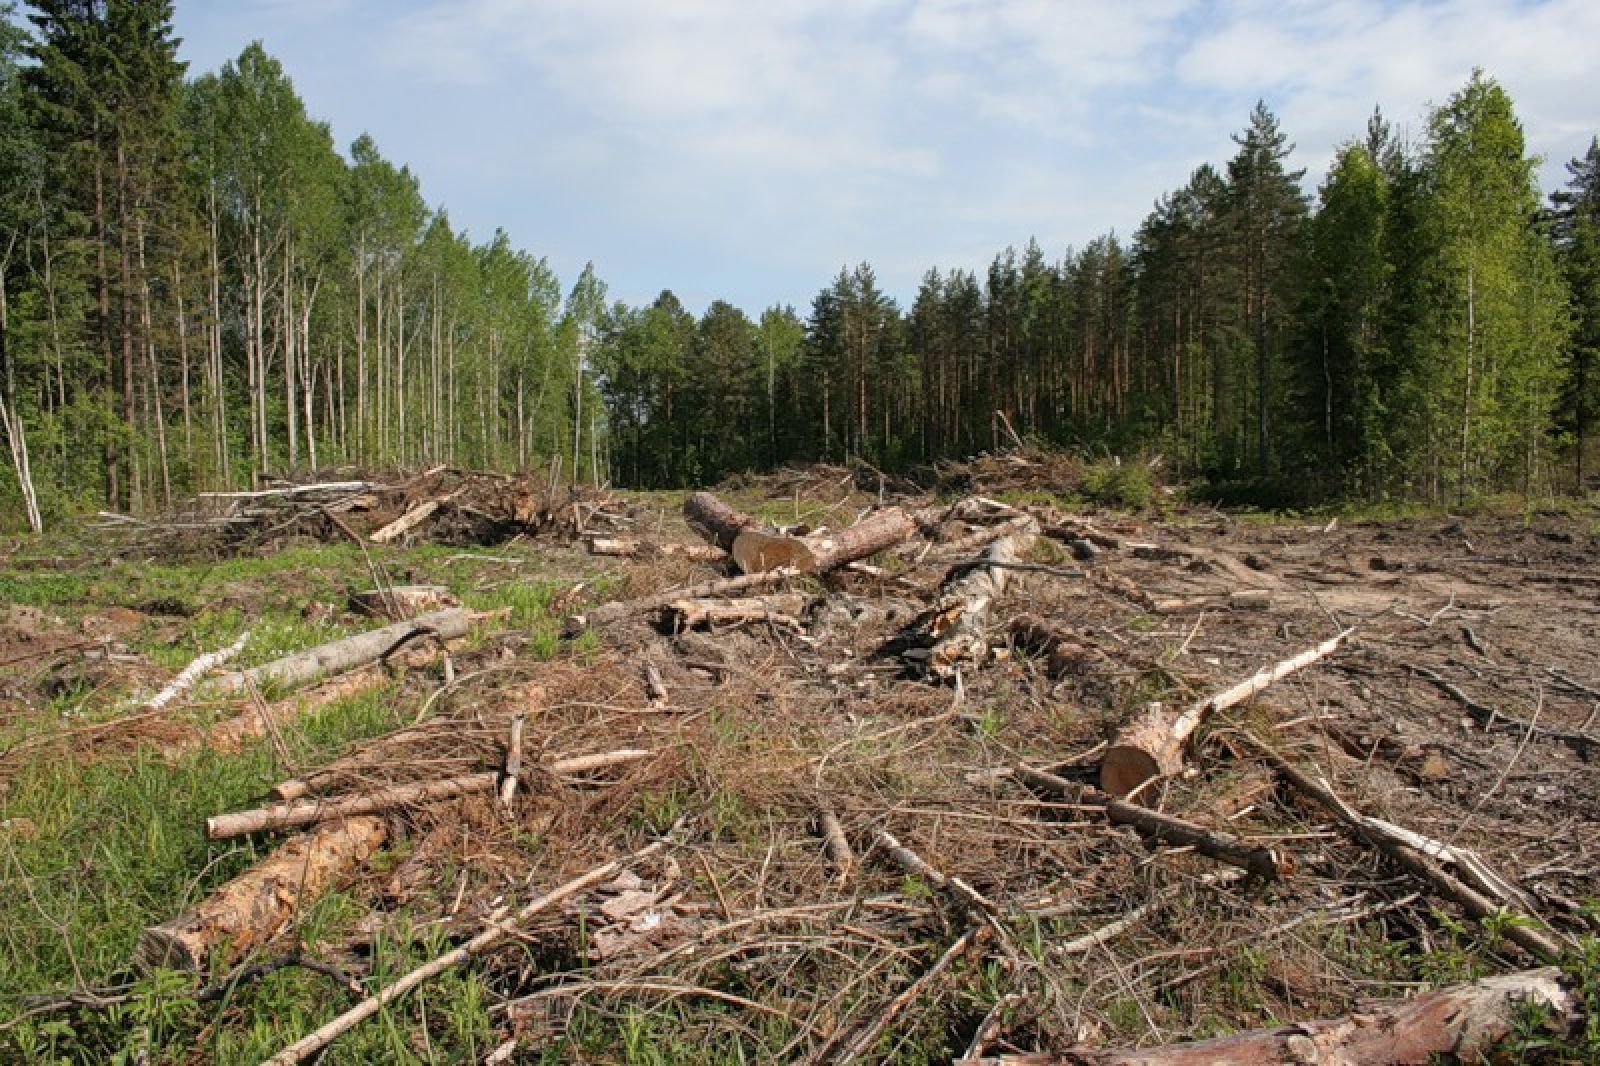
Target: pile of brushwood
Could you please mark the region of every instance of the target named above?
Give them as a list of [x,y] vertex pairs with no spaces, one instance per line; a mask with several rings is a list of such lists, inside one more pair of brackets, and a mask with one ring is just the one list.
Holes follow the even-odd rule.
[[364,479],[273,484],[253,490],[202,493],[183,509],[153,519],[108,512],[99,513],[96,528],[120,532],[133,544],[170,551],[181,546],[196,550],[236,549],[246,546],[265,551],[295,538],[370,540],[378,544],[425,542],[453,545],[495,545],[520,536],[558,535],[573,536],[598,531],[625,531],[634,525],[637,516],[629,504],[611,491],[561,481],[554,466],[547,477],[486,473],[439,465],[415,475],[383,482]]
[[[253,810],[217,811],[203,830],[220,847],[246,834],[278,842],[269,857],[144,935],[131,967],[197,970],[232,989],[277,960],[323,972],[347,1006],[271,1060],[302,1063],[442,974],[471,967],[492,991],[497,1063],[565,1047],[567,1058],[621,1053],[583,1046],[569,1029],[582,1012],[644,1010],[705,1056],[824,1062],[954,1059],[1005,1063],[1415,1063],[1562,1047],[1585,1022],[1583,997],[1561,965],[1595,932],[1600,887],[1594,537],[1486,522],[1419,521],[1408,526],[1249,525],[1210,511],[1163,520],[992,499],[857,493],[842,472],[835,502],[801,512],[792,483],[774,486],[771,511],[794,496],[793,524],[770,523],[708,492],[688,496],[679,525],[602,495],[553,502],[518,480],[437,471],[393,486],[299,486],[221,500],[225,529],[370,518],[357,536],[376,541],[474,527],[561,529],[611,570],[604,600],[579,581],[562,602],[571,652],[545,664],[525,660],[503,618],[465,611],[424,588],[378,587],[370,603],[387,625],[244,672],[226,670],[227,648],[181,672],[147,707],[203,691],[288,693],[172,744],[225,746],[374,678],[397,655],[427,682],[412,724],[282,780]],[[399,918],[444,929],[446,949],[406,974],[362,982],[359,943],[303,944],[284,955],[298,913],[336,885],[369,902],[368,939]]]

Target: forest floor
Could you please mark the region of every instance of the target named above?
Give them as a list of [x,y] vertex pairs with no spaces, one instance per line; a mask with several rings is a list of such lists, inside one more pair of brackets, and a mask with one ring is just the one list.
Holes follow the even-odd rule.
[[[1558,941],[1579,997],[1600,1003],[1600,511],[1583,504],[1550,511],[1372,519],[1228,514],[1162,497],[1138,513],[1092,507],[1064,486],[969,483],[961,493],[866,491],[847,473],[825,470],[750,479],[719,494],[767,522],[840,528],[884,502],[931,510],[972,494],[1053,513],[1100,546],[1087,560],[1040,536],[989,622],[994,654],[948,683],[919,675],[914,636],[953,565],[935,541],[963,531],[948,521],[862,567],[791,580],[802,608],[726,628],[670,633],[650,611],[563,638],[566,615],[722,576],[716,562],[598,556],[562,525],[488,544],[415,532],[390,545],[343,533],[294,525],[254,542],[164,535],[159,525],[0,543],[0,1057],[8,1061],[259,1062],[412,971],[610,859],[622,863],[337,1038],[321,1062],[933,1062],[1022,1051],[1149,1047],[1348,1013],[1360,1004],[1537,965],[1510,933],[1535,922]],[[220,943],[208,973],[133,965],[142,931],[185,913],[291,838],[272,831],[208,840],[207,817],[261,805],[275,783],[303,779],[324,797],[503,770],[512,721],[522,715],[525,770],[509,811],[485,791],[382,811],[379,843],[243,955]],[[1200,725],[1181,770],[1138,795],[1138,803],[1271,851],[1281,876],[1262,879],[1111,823],[1102,807],[1025,786],[1019,764],[1092,784],[1106,742],[1149,701],[1185,706],[1349,629],[1339,650]],[[374,581],[441,585],[479,621],[443,655],[430,644],[315,698],[267,686],[250,696],[197,689],[157,710],[143,703],[193,659],[250,634],[231,671],[381,625],[348,604]],[[1510,882],[1529,919],[1505,912],[1479,922],[1284,784],[1259,744],[1325,779],[1352,807],[1476,855]],[[695,544],[673,492],[598,499],[634,534]],[[1531,1016],[1514,1037],[1514,1061],[1596,1061],[1600,1018],[1557,1041]],[[1025,611],[1066,627],[1071,652],[1054,658],[1009,647],[1008,620]],[[269,706],[297,709],[225,746],[211,730]],[[623,749],[650,753],[600,770],[555,773],[550,761]],[[850,854],[824,840],[835,818]]]

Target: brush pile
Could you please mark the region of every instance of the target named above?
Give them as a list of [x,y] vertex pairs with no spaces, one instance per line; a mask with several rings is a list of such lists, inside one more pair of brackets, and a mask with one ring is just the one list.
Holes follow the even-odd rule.
[[616,493],[540,477],[487,473],[440,466],[394,482],[360,480],[283,483],[251,491],[203,493],[178,511],[150,520],[102,511],[97,527],[122,533],[134,544],[171,553],[189,550],[270,550],[298,537],[329,541],[351,538],[383,544],[424,542],[463,546],[499,544],[516,537],[567,537],[622,532],[634,528],[639,511]]
[[[368,943],[404,924],[439,929],[446,948],[411,974],[360,984],[349,1008],[273,1061],[306,1062],[364,1020],[449,970],[473,968],[490,989],[500,1055],[614,1059],[618,1047],[584,1043],[595,1018],[650,1017],[662,1046],[807,1063],[937,1059],[1009,1063],[1422,1062],[1431,1054],[1475,1057],[1528,1024],[1520,1005],[1538,1002],[1550,1032],[1577,1025],[1579,1004],[1548,968],[1597,923],[1584,901],[1600,897],[1600,738],[1592,647],[1594,546],[1506,528],[1247,527],[1207,514],[1171,522],[992,499],[852,496],[840,470],[839,496],[801,514],[792,471],[770,486],[771,511],[794,498],[793,524],[775,525],[707,493],[688,498],[684,527],[642,521],[623,499],[534,493],[525,482],[438,470],[392,487],[301,488],[220,503],[227,537],[340,519],[371,539],[431,507],[394,536],[484,541],[484,530],[631,538],[631,550],[592,549],[613,568],[603,603],[586,583],[570,589],[567,655],[539,664],[518,654],[525,635],[478,616],[475,638],[410,639],[415,723],[319,767],[293,767],[260,807],[213,817],[208,835],[278,840],[278,853],[145,936],[138,962],[223,973],[251,950],[282,944],[314,897],[336,885],[372,907],[355,941],[302,945],[332,974],[361,973]],[[970,487],[1054,485],[1069,473],[1024,455],[998,469],[969,463]],[[1575,615],[1556,618],[1544,598],[1572,589]],[[1493,978],[1450,963],[1470,949]]]

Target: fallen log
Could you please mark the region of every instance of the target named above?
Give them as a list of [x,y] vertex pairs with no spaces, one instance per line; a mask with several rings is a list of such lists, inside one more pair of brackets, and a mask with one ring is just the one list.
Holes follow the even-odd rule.
[[1252,846],[1229,834],[1211,829],[1132,803],[1117,799],[1091,787],[1073,782],[1020,763],[1014,769],[1014,776],[1031,787],[1058,795],[1072,803],[1102,810],[1112,824],[1129,826],[1143,834],[1172,846],[1190,848],[1200,854],[1243,870],[1266,881],[1275,881],[1292,871],[1293,861],[1271,849]]
[[761,524],[758,519],[733,509],[711,493],[700,491],[691,494],[685,501],[683,507],[685,519],[694,530],[713,544],[725,551],[731,551],[738,535],[747,530],[758,529]]
[[1209,714],[1230,708],[1253,698],[1272,684],[1330,655],[1338,649],[1348,634],[1348,630],[1298,655],[1263,669],[1248,679],[1221,692],[1194,703],[1180,713],[1169,712],[1161,703],[1151,703],[1119,733],[1106,753],[1101,770],[1101,787],[1112,796],[1127,796],[1153,778],[1171,775],[1181,769],[1185,743]]
[[389,543],[399,538],[434,514],[445,502],[443,497],[428,500],[413,507],[398,518],[371,534],[369,539],[375,543],[384,544]]
[[704,598],[675,600],[663,609],[664,619],[674,633],[697,627],[713,628],[751,623],[767,623],[795,629],[802,628],[797,616],[805,611],[811,597],[798,593],[779,593],[765,596],[723,600]]
[[1045,658],[1047,671],[1052,677],[1082,676],[1106,661],[1106,655],[1097,648],[1081,643],[1078,634],[1064,624],[1027,613],[1014,617],[1009,628],[1011,639],[1016,646]]
[[339,673],[382,659],[412,640],[427,636],[443,640],[456,639],[466,635],[472,620],[471,613],[460,607],[424,614],[416,618],[327,643],[250,669],[221,676],[213,684],[222,692],[240,691],[252,684],[260,688],[269,685],[296,686],[326,675]]
[[993,542],[975,567],[954,570],[946,580],[935,603],[928,628],[935,641],[926,652],[926,667],[931,675],[949,679],[964,664],[982,664],[989,656],[988,628],[994,604],[1003,596],[1014,575],[1006,566],[1018,562],[1032,544],[1037,532],[1037,520],[1025,515],[1025,522],[1016,531]]
[[[209,839],[218,840],[261,831],[283,829],[428,803],[478,792],[495,792],[503,775],[496,770],[450,778],[391,786],[347,796],[313,800],[303,799],[261,808],[214,816],[206,820],[206,831]],[[624,749],[617,751],[558,760],[541,766],[542,771],[556,776],[576,774],[637,761],[654,756],[650,750]]]
[[1315,1063],[1321,1066],[1418,1066],[1437,1061],[1468,1062],[1489,1061],[1499,1044],[1519,1030],[1530,1006],[1540,1008],[1546,1030],[1566,1036],[1581,1022],[1581,1002],[1563,986],[1561,971],[1551,967],[1497,976],[1424,993],[1412,999],[1372,1003],[1347,1016],[1250,1031],[1204,1041],[1138,1049],[1075,1049],[1057,1053],[1022,1054],[963,1060],[966,1066],[1211,1066],[1279,1066],[1286,1063]]
[[814,572],[827,572],[852,562],[872,556],[910,539],[916,532],[917,526],[911,515],[898,506],[891,506],[878,511],[847,528],[836,533],[817,533],[801,538],[814,558]]
[[144,929],[134,953],[135,965],[145,971],[161,968],[203,971],[211,960],[225,967],[275,935],[292,916],[342,880],[385,843],[387,828],[379,817],[355,817],[322,825],[287,841],[266,858],[212,893],[206,900],[171,921]]
[[629,600],[616,601],[598,606],[587,612],[571,615],[564,621],[563,636],[574,637],[592,627],[608,624],[636,614],[658,610],[680,599],[697,599],[731,594],[778,584],[790,577],[798,576],[798,571],[790,568],[773,570],[708,581],[691,587],[675,589]]
[[[1560,945],[1536,924],[1537,918],[1522,911],[1531,903],[1527,895],[1499,875],[1478,856],[1466,849],[1449,846],[1389,823],[1362,814],[1340,798],[1325,781],[1302,770],[1266,744],[1247,736],[1247,742],[1295,789],[1330,812],[1362,838],[1395,861],[1411,875],[1430,884],[1435,891],[1461,906],[1466,913],[1478,921],[1507,914],[1524,920],[1503,923],[1502,935],[1541,961],[1555,961],[1564,954]],[[1473,885],[1443,869],[1441,861],[1452,863]]]
[[590,554],[614,557],[663,557],[684,558],[696,561],[719,562],[727,558],[728,552],[713,544],[695,544],[644,540],[628,537],[593,537],[588,542]]
[[630,864],[638,862],[662,848],[666,841],[657,841],[622,859],[603,863],[528,903],[509,919],[492,923],[466,943],[387,984],[382,991],[368,998],[267,1060],[267,1066],[287,1066],[304,1061],[324,1049],[340,1036],[428,980],[466,962],[514,934],[517,925],[590,887],[615,876]]

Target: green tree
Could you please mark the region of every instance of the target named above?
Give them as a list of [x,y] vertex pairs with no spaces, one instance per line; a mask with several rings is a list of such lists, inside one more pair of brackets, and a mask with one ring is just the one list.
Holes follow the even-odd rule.
[[1586,454],[1600,406],[1600,138],[1593,138],[1585,156],[1567,162],[1568,186],[1552,194],[1553,232],[1572,299],[1573,331],[1558,408],[1560,426],[1572,435],[1576,483],[1581,488],[1586,482]]

